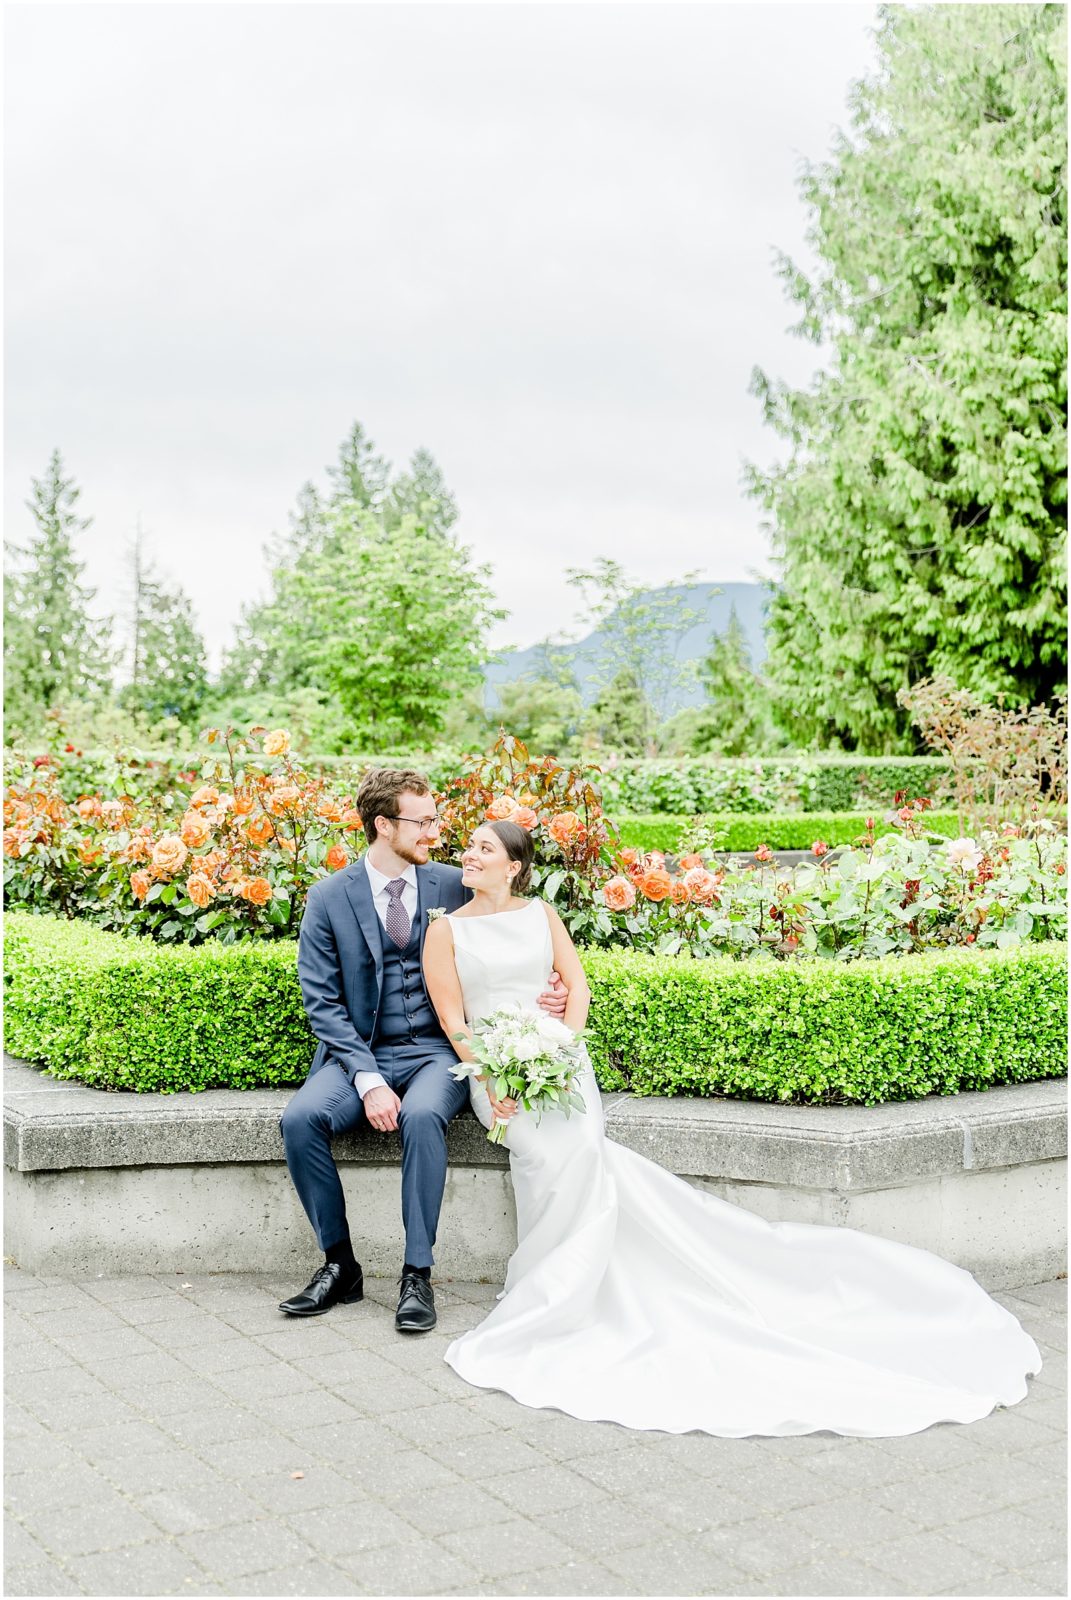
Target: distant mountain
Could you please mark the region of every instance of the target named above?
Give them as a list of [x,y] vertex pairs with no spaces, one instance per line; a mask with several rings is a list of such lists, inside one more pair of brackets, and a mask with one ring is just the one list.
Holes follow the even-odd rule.
[[[752,583],[704,584],[673,586],[650,593],[685,595],[691,608],[701,613],[703,618],[684,633],[679,644],[678,661],[702,660],[709,651],[712,635],[724,632],[733,606],[749,644],[752,666],[759,669],[765,657],[764,620],[767,592],[761,585]],[[542,648],[538,645],[510,652],[500,661],[485,669],[486,703],[491,710],[497,702],[497,686],[524,677],[539,677]],[[576,680],[585,704],[591,704],[598,691],[592,676],[605,652],[605,631],[599,628],[574,644],[560,647],[562,654],[571,659]],[[701,704],[704,698],[700,684],[673,689],[667,710],[667,716],[685,707]]]

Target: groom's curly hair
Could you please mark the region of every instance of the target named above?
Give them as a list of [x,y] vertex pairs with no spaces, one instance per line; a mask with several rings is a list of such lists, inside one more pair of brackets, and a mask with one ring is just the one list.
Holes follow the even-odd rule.
[[492,821],[487,824],[496,834],[503,844],[511,861],[520,862],[520,870],[512,882],[513,894],[524,895],[531,886],[531,870],[534,857],[534,843],[529,833],[519,825],[506,820]]
[[357,792],[355,803],[369,844],[375,843],[377,836],[376,819],[379,815],[388,819],[397,818],[399,796],[405,790],[422,796],[433,793],[428,778],[420,772],[410,769],[373,768],[364,777]]

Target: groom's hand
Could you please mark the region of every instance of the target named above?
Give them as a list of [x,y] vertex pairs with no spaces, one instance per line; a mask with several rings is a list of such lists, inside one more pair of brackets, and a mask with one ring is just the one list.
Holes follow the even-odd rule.
[[558,1018],[563,1016],[567,1005],[569,992],[556,971],[552,971],[549,977],[547,989],[539,996],[538,1005],[547,1013]]
[[384,1085],[371,1088],[364,1097],[363,1106],[367,1118],[371,1126],[380,1132],[395,1131],[398,1126],[398,1115],[402,1102],[390,1087]]

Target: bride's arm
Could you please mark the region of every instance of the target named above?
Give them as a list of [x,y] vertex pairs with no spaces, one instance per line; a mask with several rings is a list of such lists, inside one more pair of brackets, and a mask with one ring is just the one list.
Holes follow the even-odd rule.
[[[460,1060],[472,1062],[475,1058],[465,1042],[454,1037],[459,1033],[472,1037],[472,1031],[465,1019],[463,997],[455,963],[452,933],[445,917],[434,920],[424,937],[423,966],[426,990],[441,1026]],[[480,1073],[477,1080],[484,1085],[492,1109],[500,1119],[507,1119],[516,1112],[516,1103],[511,1099],[498,1101],[486,1076]]]
[[461,1060],[470,1062],[475,1059],[468,1046],[454,1037],[460,1031],[470,1037],[472,1032],[466,1023],[462,993],[454,959],[453,940],[446,918],[442,917],[432,922],[424,936],[423,967],[426,990],[441,1027]]
[[576,948],[556,909],[548,903],[544,902],[552,937],[554,965],[568,991],[568,997],[562,1021],[576,1032],[585,1027],[591,998],[590,991]]

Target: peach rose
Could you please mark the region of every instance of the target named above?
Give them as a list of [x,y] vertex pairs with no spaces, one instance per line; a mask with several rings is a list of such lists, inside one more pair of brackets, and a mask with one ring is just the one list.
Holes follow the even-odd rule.
[[338,824],[342,819],[342,810],[338,802],[329,797],[322,797],[316,807],[316,815],[323,820],[333,824]]
[[342,812],[341,825],[347,829],[360,829],[363,825],[360,812],[352,807],[348,807]]
[[699,903],[710,903],[715,896],[717,885],[714,875],[702,866],[690,868],[685,874],[683,881],[691,897]]
[[608,881],[603,887],[602,892],[605,904],[613,911],[626,911],[632,908],[636,899],[636,891],[632,884],[624,877],[616,876]]
[[254,800],[252,792],[247,789],[236,789],[233,798],[235,815],[240,816],[248,815],[253,810]]
[[197,849],[204,845],[209,837],[211,829],[207,820],[196,811],[186,811],[182,819],[180,830],[182,842],[190,848]]
[[219,789],[213,786],[206,785],[197,789],[190,798],[190,806],[196,808],[208,805],[216,805],[219,800]]
[[283,836],[278,836],[276,842],[279,848],[290,853],[295,853],[297,848],[296,840]]
[[327,851],[325,858],[325,864],[331,872],[338,870],[348,865],[349,857],[344,846],[336,844]]
[[152,885],[151,875],[146,870],[137,870],[130,877],[130,887],[133,894],[139,901],[144,899]]
[[272,887],[268,880],[262,877],[257,877],[243,881],[238,891],[244,899],[257,906],[265,906],[272,897]]
[[76,809],[81,819],[88,820],[101,815],[101,804],[95,797],[83,797],[77,802]]
[[275,789],[269,798],[268,805],[270,811],[274,814],[281,814],[291,807],[299,798],[299,789],[294,785],[284,784]]
[[530,831],[537,825],[538,816],[535,810],[527,806],[519,806],[510,814],[509,820],[526,831]]
[[547,830],[555,841],[560,845],[564,845],[576,833],[579,826],[579,819],[576,813],[572,811],[563,811],[553,816],[547,826]]
[[274,827],[269,817],[262,815],[251,819],[246,825],[246,834],[252,844],[258,848],[263,846],[274,836]]
[[670,894],[672,883],[670,874],[661,868],[650,868],[644,872],[637,882],[640,892],[648,899],[658,902],[663,900]]
[[769,846],[765,843],[761,843],[754,852],[755,858],[759,861],[763,863],[767,862],[773,859],[773,853]]
[[101,808],[101,815],[113,829],[121,826],[126,806],[125,802],[121,800],[109,800],[102,803]]
[[691,900],[691,895],[687,884],[682,880],[674,880],[671,886],[670,899],[673,904],[682,904],[687,903]]
[[291,737],[288,731],[281,729],[267,733],[264,739],[263,748],[265,754],[272,757],[285,755],[289,751],[291,744]]
[[686,872],[691,869],[704,866],[703,857],[697,853],[690,853],[680,858],[679,864],[682,871]]
[[186,884],[187,895],[194,905],[201,909],[205,908],[216,896],[215,888],[208,876],[202,872],[196,872],[189,877]]
[[653,850],[647,854],[645,865],[647,869],[662,870],[665,866],[665,857],[663,853],[657,850]]
[[630,847],[619,851],[618,863],[631,873],[640,866],[640,854],[638,850]]
[[21,835],[15,830],[6,830],[3,835],[3,852],[7,857],[16,858],[20,855]]
[[80,842],[77,853],[81,863],[86,866],[92,865],[99,857],[101,853],[100,847],[95,845],[91,840],[85,839]]
[[152,864],[158,871],[172,875],[179,871],[187,858],[188,850],[182,839],[176,835],[162,837],[155,845],[152,852]]
[[508,792],[495,798],[487,809],[485,815],[488,820],[508,820],[517,807],[517,803],[513,795]]
[[141,833],[132,837],[121,853],[121,859],[130,863],[149,861],[152,854],[152,844],[150,839]]

